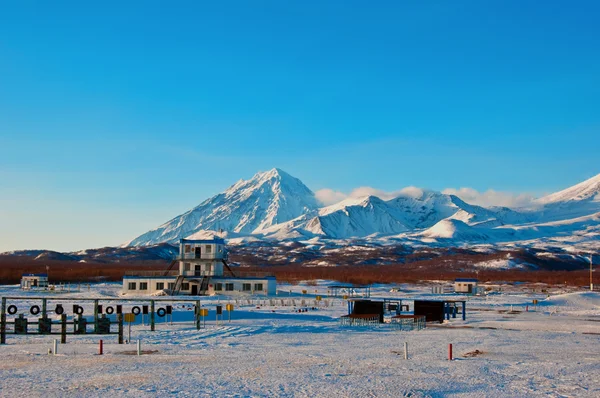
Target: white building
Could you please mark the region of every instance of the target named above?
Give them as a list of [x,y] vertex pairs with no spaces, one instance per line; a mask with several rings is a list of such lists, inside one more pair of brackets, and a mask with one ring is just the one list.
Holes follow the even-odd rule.
[[478,279],[470,278],[455,278],[454,289],[455,293],[460,293],[475,294],[477,293]]
[[48,282],[48,274],[23,274],[21,281],[21,289],[27,290],[35,288],[47,289],[49,285]]
[[[227,295],[241,293],[267,295],[276,295],[276,277],[263,273],[246,273],[239,271],[233,272],[227,264],[227,251],[224,239],[215,237],[211,239],[180,239],[180,245],[179,256],[165,272],[147,271],[141,271],[134,275],[128,275],[123,278],[123,293],[153,294],[162,291],[172,295],[204,295],[223,294]],[[178,271],[170,269],[178,264]]]

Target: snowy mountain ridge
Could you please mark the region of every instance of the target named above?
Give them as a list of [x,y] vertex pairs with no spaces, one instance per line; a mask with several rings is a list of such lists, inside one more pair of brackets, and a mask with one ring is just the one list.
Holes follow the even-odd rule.
[[149,245],[164,242],[174,242],[182,238],[202,230],[222,230],[239,234],[250,234],[259,233],[264,229],[276,224],[287,221],[309,212],[317,209],[318,205],[313,192],[309,189],[298,179],[279,169],[273,169],[267,172],[259,173],[249,180],[240,180],[224,192],[206,200],[193,209],[130,241],[124,246],[132,246]]
[[374,241],[426,245],[494,244],[512,242],[553,242],[573,244],[579,242],[598,244],[600,240],[600,222],[597,215],[600,211],[600,175],[569,188],[536,200],[536,209],[513,209],[505,207],[485,207],[469,204],[456,196],[425,190],[384,200],[376,196],[349,198],[329,206],[320,208],[313,192],[298,179],[279,169],[273,169],[266,172],[259,172],[248,180],[240,180],[222,193],[206,200],[193,209],[128,242],[123,246],[146,246],[164,242],[175,243],[180,239],[204,231],[220,231],[221,235],[230,239],[249,237],[276,240],[337,239],[370,239]]
[[585,201],[600,202],[600,174],[599,174],[587,180],[561,191],[548,195],[547,195],[535,201],[542,205],[546,205],[554,203],[577,201]]

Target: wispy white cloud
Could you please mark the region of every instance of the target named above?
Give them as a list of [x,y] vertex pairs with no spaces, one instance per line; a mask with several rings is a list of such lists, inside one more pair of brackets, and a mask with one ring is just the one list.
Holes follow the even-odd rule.
[[365,186],[356,188],[349,193],[334,190],[327,188],[319,190],[315,192],[316,198],[324,205],[332,205],[348,198],[356,198],[368,196],[375,196],[385,200],[389,200],[400,196],[404,196],[418,198],[423,195],[424,190],[420,188],[412,186],[406,187],[396,191],[388,192],[372,187]]
[[333,190],[328,188],[320,189],[315,192],[316,199],[322,204],[326,206],[334,204],[346,199],[348,195],[342,192]]
[[[478,205],[486,207],[494,206],[517,207],[529,207],[533,205],[534,196],[527,194],[522,194],[498,191],[492,189],[482,192],[480,192],[472,188],[465,187],[461,188],[445,188],[442,193],[456,196],[470,204]],[[334,204],[348,198],[355,198],[367,196],[376,196],[384,200],[389,200],[401,196],[416,198],[420,198],[426,190],[417,187],[411,186],[406,187],[399,190],[389,192],[368,186],[363,186],[355,189],[348,193],[327,188],[319,190],[315,193],[317,199],[325,206]]]
[[533,201],[535,198],[529,194],[518,194],[514,193],[497,191],[492,189],[482,192],[480,192],[472,188],[464,187],[459,189],[451,188],[443,189],[442,193],[456,196],[468,203],[486,207],[493,206],[518,207],[529,207],[533,205]]

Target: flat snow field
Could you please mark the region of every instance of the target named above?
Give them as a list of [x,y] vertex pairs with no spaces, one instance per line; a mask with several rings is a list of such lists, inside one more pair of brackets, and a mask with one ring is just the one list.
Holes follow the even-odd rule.
[[[536,397],[600,397],[600,293],[554,289],[547,293],[532,292],[530,287],[508,287],[483,297],[467,298],[467,320],[455,319],[443,324],[430,325],[423,331],[392,331],[387,324],[377,327],[343,327],[338,324],[339,316],[347,313],[347,304],[341,299],[324,299],[317,310],[298,313],[302,299],[307,306],[315,306],[314,295],[327,293],[327,282],[319,281],[319,286],[281,285],[276,301],[254,298],[254,302],[232,298],[235,307],[231,321],[216,325],[214,305],[226,302],[226,297],[199,298],[211,310],[205,328],[198,332],[192,324],[190,308],[176,305],[173,325],[160,318],[155,333],[139,323],[132,327],[132,341],[141,339],[144,355],[134,356],[135,344],[117,345],[117,336],[67,335],[67,344],[58,346],[58,355],[47,355],[54,339],[60,336],[7,335],[7,344],[0,347],[0,396],[13,397],[123,396],[258,397],[296,396],[301,397]],[[400,285],[397,292],[390,285],[373,288],[373,297],[405,298],[411,306],[415,298],[442,298],[430,293],[430,286]],[[53,294],[54,300],[60,301],[59,297],[119,297],[120,284],[97,284],[76,293]],[[2,286],[0,295],[36,297],[44,294],[21,292],[17,286]],[[33,301],[11,300],[9,304],[17,303],[20,312],[26,312]],[[447,360],[448,343],[453,343],[455,360]],[[104,341],[104,356],[96,355],[101,337]],[[403,343],[408,341],[409,359],[404,360]],[[296,307],[281,305],[281,298],[287,305],[296,300]],[[85,313],[90,315],[91,305],[85,303]],[[456,299],[461,296],[445,295],[445,299]],[[532,304],[532,299],[540,300],[536,309]],[[70,303],[64,307],[71,313]]]

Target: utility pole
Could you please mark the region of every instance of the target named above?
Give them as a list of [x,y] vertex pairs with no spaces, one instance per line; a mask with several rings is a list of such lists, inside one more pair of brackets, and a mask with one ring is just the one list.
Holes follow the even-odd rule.
[[590,252],[590,291],[593,291],[593,256]]

